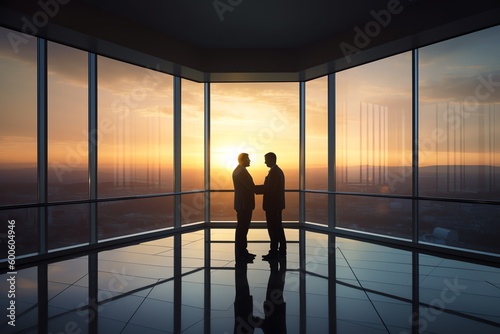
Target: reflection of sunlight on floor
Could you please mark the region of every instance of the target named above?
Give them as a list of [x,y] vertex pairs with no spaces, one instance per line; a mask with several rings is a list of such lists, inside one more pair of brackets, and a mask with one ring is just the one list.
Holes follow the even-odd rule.
[[248,241],[267,241],[269,240],[269,236],[267,230],[268,229],[250,229],[248,234],[247,237]]
[[211,229],[211,237],[212,241],[234,241],[235,233],[235,229]]
[[[222,241],[227,242],[227,241],[234,242],[235,234],[235,228],[231,228],[227,229],[211,229],[211,242],[218,242]],[[269,242],[269,236],[266,228],[252,228],[251,226],[248,232],[247,239],[250,242],[254,241],[265,242]],[[298,229],[285,229],[287,241],[295,241],[295,242],[299,240],[299,233]]]

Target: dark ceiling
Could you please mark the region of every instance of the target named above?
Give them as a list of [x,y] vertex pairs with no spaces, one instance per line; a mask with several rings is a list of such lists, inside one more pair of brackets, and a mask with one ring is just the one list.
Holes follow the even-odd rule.
[[443,0],[307,0],[146,0],[140,1],[56,0],[23,1],[5,0],[0,3],[0,25],[31,34],[34,27],[38,36],[110,57],[152,68],[198,81],[291,81],[306,80],[473,31],[500,24],[500,0],[455,1]]

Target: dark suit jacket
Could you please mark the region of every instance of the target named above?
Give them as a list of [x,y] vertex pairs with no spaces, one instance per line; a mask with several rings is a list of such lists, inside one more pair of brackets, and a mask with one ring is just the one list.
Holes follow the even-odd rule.
[[234,208],[236,211],[245,210],[250,211],[255,209],[255,185],[253,179],[245,167],[238,165],[233,172],[232,176],[235,193],[234,194]]
[[277,211],[285,209],[285,180],[283,171],[276,165],[271,167],[268,174],[265,179],[264,184],[260,186],[256,186],[256,194],[263,194],[263,211]]

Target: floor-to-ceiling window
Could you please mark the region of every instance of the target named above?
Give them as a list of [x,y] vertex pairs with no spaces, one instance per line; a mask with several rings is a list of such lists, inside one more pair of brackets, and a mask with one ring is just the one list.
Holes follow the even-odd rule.
[[[37,43],[36,38],[24,39],[22,44],[14,43],[21,34],[11,30],[0,28],[0,100],[0,206],[32,204],[37,202]],[[2,241],[6,241],[8,221],[13,221],[16,227],[18,243],[16,249],[17,255],[38,252],[38,213],[36,208],[13,208],[0,211]],[[6,250],[0,258],[6,257]]]
[[[98,57],[98,198],[112,198],[151,194],[164,194],[173,191],[173,77],[159,72],[104,57]],[[119,201],[106,201],[100,203],[98,210],[99,239],[104,239],[173,226],[173,197],[149,197]]]
[[[205,135],[204,126],[205,122],[204,111],[204,84],[182,79],[181,84],[181,189],[183,192],[190,191],[202,191],[205,189],[204,171],[204,153]],[[186,224],[204,221],[205,194],[201,192],[182,195],[181,202],[181,220],[182,224]]]
[[412,238],[412,204],[410,199],[397,198],[393,196],[411,196],[412,192],[412,54],[408,52],[336,73],[336,190],[343,194],[336,197],[336,225],[340,227],[406,238]]
[[[248,168],[256,184],[262,184],[268,171],[264,163],[264,154],[273,150],[286,177],[286,208],[282,219],[331,226],[334,217],[335,227],[411,240],[417,228],[419,242],[499,254],[500,230],[495,222],[500,213],[499,197],[500,179],[500,56],[500,26],[419,48],[416,65],[410,51],[302,83],[200,83],[101,56],[97,56],[97,141],[89,141],[90,58],[87,52],[52,42],[47,42],[47,55],[41,54],[38,61],[47,62],[47,70],[37,65],[37,41],[34,37],[16,45],[7,37],[18,33],[1,27],[0,52],[1,83],[0,116],[0,216],[3,220],[1,234],[5,240],[8,221],[17,222],[17,255],[39,252],[41,239],[45,251],[91,243],[93,236],[100,241],[205,221],[206,206],[210,205],[210,221],[234,222],[232,174],[240,152],[250,153],[251,164]],[[265,221],[261,196],[257,195],[253,221]],[[91,170],[89,150],[90,145],[97,145],[97,170]],[[46,115],[48,132],[46,139],[37,127]],[[300,113],[300,88],[305,87],[304,115]],[[97,185],[97,198],[90,198],[89,182]],[[414,87],[412,68],[418,65],[418,87]],[[36,159],[45,146],[48,150],[47,161]],[[205,147],[209,147],[210,166],[206,166]],[[304,153],[304,170],[301,176],[301,149]],[[211,180],[205,180],[205,168],[209,168]],[[47,170],[47,184],[39,171]],[[414,173],[414,162],[418,160],[417,179]],[[419,142],[413,142],[416,128]],[[88,177],[94,172],[98,175],[96,179]],[[211,200],[205,202],[207,189]],[[301,192],[305,201],[299,204]],[[303,148],[300,135],[304,134]]]
[[[88,169],[88,53],[83,51],[48,41],[47,52],[48,149],[48,202],[62,202],[74,200],[85,200],[89,198]],[[89,208],[88,203],[52,206],[48,208],[48,248],[53,249],[81,244],[89,242]]]
[[[248,170],[252,176],[255,184],[263,184],[268,169],[264,162],[264,155],[272,150],[277,156],[277,163],[283,170],[285,174],[285,189],[290,190],[297,190],[299,182],[299,143],[298,130],[299,108],[299,85],[295,83],[240,83],[238,84],[211,84],[211,91],[211,190],[233,190],[232,177],[232,172],[238,164],[237,157],[242,152],[248,153],[251,161]],[[217,221],[235,221],[235,215],[233,207],[233,194],[229,192],[211,192],[211,219]],[[298,192],[286,192],[286,207],[283,213],[283,220],[298,221]],[[257,196],[253,220],[265,221],[265,216],[262,210],[262,196]]]
[[305,88],[305,189],[314,191],[305,194],[305,221],[328,225],[328,194],[323,192],[328,190],[328,118],[328,77],[324,76],[307,82]]
[[500,27],[495,27],[424,47],[419,50],[419,192],[421,196],[445,199],[454,199],[458,201],[420,201],[420,240],[457,247],[494,252],[499,252],[500,226],[498,228],[500,185]]

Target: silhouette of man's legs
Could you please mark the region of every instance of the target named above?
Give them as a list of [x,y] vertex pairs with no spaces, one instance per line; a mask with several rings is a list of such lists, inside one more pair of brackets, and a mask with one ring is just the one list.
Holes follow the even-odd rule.
[[269,254],[277,255],[279,254],[286,255],[286,239],[283,228],[282,223],[282,214],[281,210],[277,211],[266,211],[266,217],[268,233],[270,238],[270,249]]
[[252,216],[252,211],[243,210],[239,210],[237,213],[237,225],[235,233],[235,254],[236,258],[240,257],[244,257],[248,254],[247,247],[247,236]]

